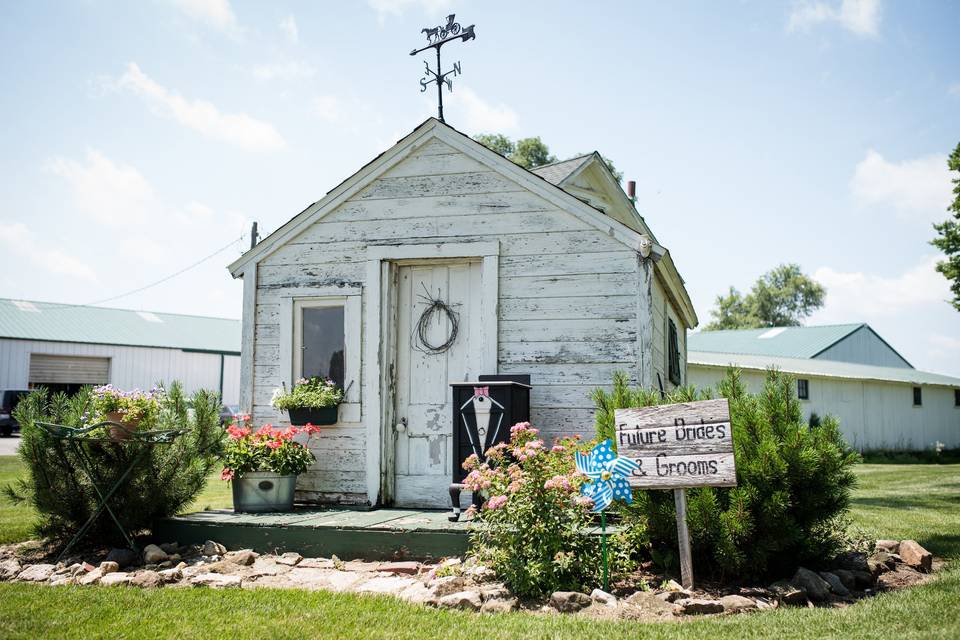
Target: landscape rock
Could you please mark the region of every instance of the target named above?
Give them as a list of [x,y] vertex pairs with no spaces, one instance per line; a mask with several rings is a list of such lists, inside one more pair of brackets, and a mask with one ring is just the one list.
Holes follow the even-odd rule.
[[226,552],[226,548],[221,544],[211,540],[207,540],[203,545],[200,552],[205,556],[223,556]]
[[441,597],[464,590],[468,586],[468,582],[463,576],[446,576],[444,577],[436,578],[430,582],[428,586],[430,586],[438,597]]
[[157,573],[165,583],[171,583],[179,581],[183,577],[181,569],[176,567],[165,569],[158,572]]
[[720,602],[725,612],[736,613],[758,609],[756,601],[747,597],[739,595],[726,595],[721,598]]
[[21,564],[15,558],[11,558],[1,561],[0,562],[0,580],[10,580],[18,576],[22,572],[23,568]]
[[332,559],[318,558],[305,558],[296,566],[303,568],[331,569],[335,568],[334,563]]
[[875,552],[884,552],[890,554],[895,554],[899,553],[900,542],[895,540],[877,540],[875,546]]
[[481,595],[484,601],[498,599],[508,599],[513,597],[513,595],[507,587],[502,583],[486,583],[480,587]]
[[411,575],[415,575],[419,572],[420,566],[418,562],[410,561],[406,561],[402,562],[386,562],[381,564],[378,569],[381,572],[396,574]]
[[202,573],[190,579],[190,584],[197,586],[204,586],[214,588],[222,588],[239,587],[243,581],[240,576],[212,573]]
[[805,590],[788,581],[778,581],[770,585],[770,590],[781,603],[793,605],[805,605],[808,599]]
[[77,583],[77,578],[73,576],[69,575],[65,575],[50,581],[50,586],[63,586],[75,584]]
[[301,554],[294,552],[287,552],[275,558],[275,561],[279,564],[290,566],[295,566],[299,564],[303,558]]
[[364,593],[396,594],[417,581],[412,578],[393,575],[386,575],[373,578],[364,582],[356,591]]
[[136,565],[139,561],[139,555],[132,550],[124,548],[113,548],[108,554],[104,560],[117,563],[119,568],[125,568]]
[[434,606],[438,604],[438,600],[434,592],[425,585],[419,581],[415,581],[397,595],[401,599],[410,603],[414,604]]
[[550,604],[553,608],[562,613],[571,613],[576,612],[591,605],[593,601],[591,597],[584,593],[571,591],[557,591],[550,595]]
[[28,566],[19,573],[17,579],[21,581],[34,582],[45,582],[50,578],[56,569],[55,565],[51,564],[37,564]]
[[855,587],[862,590],[868,588],[874,584],[874,576],[868,571],[851,571],[855,581]]
[[853,572],[845,569],[836,569],[831,572],[835,575],[848,590],[853,590],[857,588],[857,581]]
[[617,606],[617,597],[596,587],[591,593],[590,596],[593,602],[613,607]]
[[515,598],[509,598],[503,599],[499,598],[484,600],[480,610],[483,613],[505,613],[513,611],[518,608],[518,600]]
[[662,585],[661,591],[680,592],[686,592],[686,589],[679,583],[672,579]]
[[484,565],[476,565],[466,570],[464,574],[475,582],[479,583],[488,582],[496,580],[496,574],[494,570]]
[[153,544],[148,544],[143,551],[143,562],[146,564],[156,564],[160,562],[166,561],[170,556],[158,546]]
[[[621,617],[636,619],[657,618],[672,617],[674,614],[674,605],[669,603],[649,592],[638,591],[632,594],[620,602],[620,607],[625,609]],[[666,592],[669,593],[680,593],[678,592]]]
[[933,555],[914,540],[904,540],[899,545],[899,554],[905,564],[913,568],[923,572],[929,572],[932,568]]
[[[291,566],[278,564],[275,560],[275,557],[267,556],[261,556],[256,559],[251,567],[252,571],[251,575],[255,576],[272,575],[278,575],[287,573],[291,570]],[[311,566],[302,564],[297,568],[303,568]]]
[[685,591],[663,591],[655,593],[655,597],[664,602],[673,603],[682,599],[688,599],[692,597],[692,593],[684,590]]
[[344,571],[355,572],[373,572],[377,571],[381,563],[377,562],[372,562],[355,560],[344,563],[342,568]]
[[112,561],[104,561],[100,563],[99,568],[104,576],[105,575],[119,571],[120,569],[119,563]]
[[840,554],[834,559],[833,566],[837,568],[852,571],[869,571],[867,554],[853,551],[847,551]]
[[97,584],[104,575],[101,569],[98,567],[79,577],[78,582],[81,585],[90,585]]
[[176,542],[160,543],[159,548],[169,555],[177,554],[179,551],[179,546]]
[[681,608],[683,615],[702,615],[720,613],[724,612],[724,606],[720,601],[705,599],[686,599],[676,602]]
[[251,550],[247,549],[239,551],[227,553],[224,558],[227,561],[234,564],[242,566],[250,566],[254,564],[257,559],[259,554]]
[[819,576],[828,583],[831,592],[837,595],[845,597],[850,595],[850,591],[843,583],[839,576],[831,572],[819,572]]
[[805,591],[810,599],[816,602],[821,602],[827,600],[830,596],[830,584],[816,573],[803,567],[799,567],[791,582]]
[[482,606],[482,599],[479,593],[475,591],[461,591],[444,596],[439,599],[439,606],[443,608],[460,609],[474,611],[479,611]]
[[142,588],[157,588],[162,586],[165,582],[164,578],[156,571],[145,570],[139,572],[132,577],[130,581],[130,585]]
[[99,584],[103,586],[114,586],[127,585],[132,581],[132,576],[125,572],[111,572],[111,573],[104,575],[100,580]]
[[770,599],[776,596],[768,589],[760,587],[743,587],[738,590],[738,595],[740,595],[749,598],[757,598]]

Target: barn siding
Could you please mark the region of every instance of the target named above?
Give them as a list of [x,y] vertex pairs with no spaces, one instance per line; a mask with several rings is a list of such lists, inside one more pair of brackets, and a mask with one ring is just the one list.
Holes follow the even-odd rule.
[[[635,370],[638,360],[636,328],[637,255],[615,239],[435,139],[258,263],[253,370],[255,420],[285,424],[286,418],[268,406],[273,389],[280,385],[280,300],[294,288],[302,297],[329,287],[365,286],[365,251],[367,246],[500,240],[498,370],[533,375],[532,419],[548,438],[569,433],[593,434],[592,388],[609,383],[614,369]],[[299,483],[301,498],[365,502],[364,458],[361,454],[368,445],[361,422],[327,427],[314,444],[319,463]],[[335,438],[337,447],[326,451],[326,440]],[[369,302],[363,295],[364,310]]]
[[[912,405],[912,384],[819,377],[811,375],[796,375],[809,381],[810,400],[800,401],[805,419],[814,412],[821,416],[832,415],[838,418],[842,432],[850,445],[859,450],[887,448],[913,450],[931,449],[938,440],[949,448],[960,447],[960,408],[954,407],[953,388],[936,385],[921,385],[923,401],[921,408]],[[689,368],[690,382],[698,387],[715,387],[724,374],[724,369],[691,364]],[[742,379],[751,392],[758,393],[763,387],[765,372],[742,369]]]
[[[186,391],[191,393],[200,388],[217,391],[220,381],[220,356],[215,354],[188,352],[177,349],[24,340],[0,339],[0,389],[27,388],[31,353],[100,357],[110,358],[110,383],[125,389],[148,389],[158,382],[181,381]],[[239,391],[239,356],[227,355],[224,364],[224,404],[237,404]]]

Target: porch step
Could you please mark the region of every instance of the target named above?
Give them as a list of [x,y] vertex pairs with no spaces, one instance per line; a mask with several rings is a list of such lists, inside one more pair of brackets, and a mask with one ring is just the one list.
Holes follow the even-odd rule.
[[295,551],[307,557],[328,557],[335,555],[345,560],[433,559],[463,555],[467,548],[469,523],[448,521],[449,511],[395,509],[387,508],[364,511],[329,508],[296,508],[293,512],[258,514],[235,513],[231,510],[202,511],[162,520],[154,528],[154,538],[162,542],[175,541],[181,544],[201,544],[207,540],[216,540],[231,550],[250,548],[262,553]]

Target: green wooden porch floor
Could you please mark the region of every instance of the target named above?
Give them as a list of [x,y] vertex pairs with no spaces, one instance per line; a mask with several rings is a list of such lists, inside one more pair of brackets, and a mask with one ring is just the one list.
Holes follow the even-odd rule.
[[330,508],[302,508],[286,513],[252,514],[236,513],[231,510],[217,510],[197,512],[163,520],[155,527],[154,536],[160,542],[175,541],[181,544],[202,543],[207,540],[219,541],[229,549],[251,548],[262,553],[296,551],[307,557],[329,557],[334,554],[344,560],[357,559],[378,560],[404,558],[425,559],[462,555],[467,547],[468,523],[448,521],[449,510],[437,511],[384,508],[369,510],[354,510]]

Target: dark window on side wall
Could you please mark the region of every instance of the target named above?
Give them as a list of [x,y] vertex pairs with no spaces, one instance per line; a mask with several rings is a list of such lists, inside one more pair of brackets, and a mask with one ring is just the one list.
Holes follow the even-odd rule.
[[301,375],[306,378],[314,377],[331,378],[343,389],[345,373],[345,357],[344,306],[331,306],[329,307],[306,307],[302,309],[302,360]]
[[799,399],[804,400],[809,399],[809,381],[806,379],[797,379],[797,394]]
[[668,379],[675,385],[680,385],[682,381],[681,378],[681,370],[679,341],[678,332],[676,326],[672,320],[668,320]]
[[922,392],[921,387],[913,387],[913,406],[922,406]]
[[960,407],[960,389],[955,389],[954,392],[955,407]]

